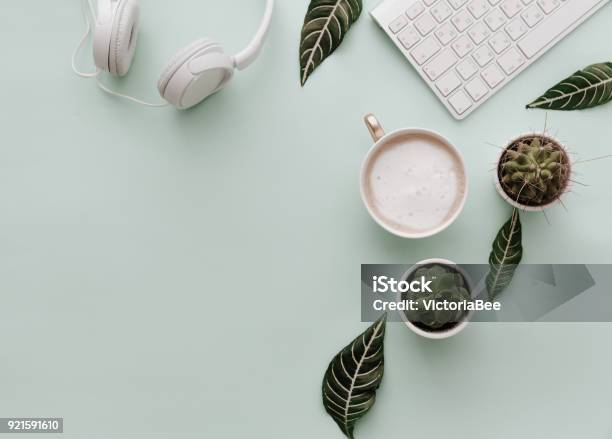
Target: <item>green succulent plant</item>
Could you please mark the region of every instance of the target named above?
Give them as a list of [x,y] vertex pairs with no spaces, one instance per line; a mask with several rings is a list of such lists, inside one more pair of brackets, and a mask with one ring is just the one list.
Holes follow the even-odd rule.
[[528,137],[524,137],[507,148],[501,158],[498,169],[501,185],[505,193],[515,201],[520,204],[528,206],[541,206],[546,205],[560,198],[567,188],[571,173],[571,166],[566,152],[558,143],[545,136],[535,135]]
[[453,326],[462,321],[466,311],[434,310],[427,310],[425,305],[431,301],[439,302],[437,301],[459,302],[470,301],[471,297],[465,280],[463,276],[453,268],[440,265],[435,265],[431,266],[427,266],[417,269],[410,279],[420,280],[422,276],[425,281],[431,281],[429,287],[433,292],[428,292],[410,293],[409,299],[418,302],[418,310],[405,311],[408,318],[412,323],[423,325],[428,329],[434,331],[439,331]]

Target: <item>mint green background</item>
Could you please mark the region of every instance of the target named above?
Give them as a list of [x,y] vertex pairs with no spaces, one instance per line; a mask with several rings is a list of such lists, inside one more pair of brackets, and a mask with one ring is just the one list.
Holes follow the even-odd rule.
[[[69,68],[70,54],[83,30],[78,1],[3,1],[0,5],[0,35],[2,43],[2,139],[0,143],[0,412],[2,416],[64,416],[66,438],[338,438],[342,436],[321,408],[319,386],[329,359],[366,325],[359,322],[359,275],[361,263],[407,263],[435,256],[466,263],[486,262],[493,236],[511,211],[494,192],[491,171],[498,151],[487,143],[501,145],[512,136],[544,125],[545,112],[524,112],[523,105],[558,80],[592,62],[610,60],[612,10],[608,6],[464,122],[455,122],[365,12],[339,51],[313,75],[304,90],[298,84],[297,48],[306,1],[279,0],[267,49],[255,67],[238,75],[230,87],[191,112],[148,109],[102,95],[93,82],[75,77]],[[473,325],[453,341],[425,342],[397,323],[387,328],[387,373],[374,410],[358,427],[359,438],[612,438],[610,325]],[[377,227],[365,212],[358,194],[358,167],[371,142],[360,118],[373,111],[388,129],[416,125],[436,129],[454,141],[465,155],[472,189],[463,215],[449,230],[434,238],[417,242],[395,238]],[[129,78],[114,84],[117,89],[155,101],[157,74],[177,48],[201,36],[214,35],[235,52],[249,39],[262,12],[262,1],[183,1],[143,0],[142,31],[137,57]],[[610,162],[580,165],[578,179],[586,184],[547,214],[524,215],[526,263],[610,263]],[[574,114],[549,113],[549,124],[582,160],[610,153],[612,106]],[[376,3],[364,1],[368,12]]]

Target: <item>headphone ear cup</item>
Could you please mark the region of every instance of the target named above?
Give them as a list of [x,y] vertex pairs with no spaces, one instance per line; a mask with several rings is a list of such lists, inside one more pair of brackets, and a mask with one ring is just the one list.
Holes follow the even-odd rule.
[[108,58],[109,72],[114,75],[119,76],[123,76],[127,74],[131,66],[135,53],[138,38],[140,10],[138,0],[120,0],[114,15],[111,32]]
[[214,44],[213,40],[207,39],[200,39],[179,50],[170,60],[160,75],[157,85],[159,93],[163,98],[168,83],[174,74],[185,62],[191,56],[201,50],[205,49],[205,48]]
[[114,14],[113,6],[110,0],[97,0],[97,8],[95,26],[93,34],[93,56],[95,65],[99,69],[110,73],[109,60],[110,41]]
[[179,109],[186,109],[198,104],[207,97],[221,89],[233,76],[234,68],[233,59],[226,55],[219,44],[209,39],[203,39],[189,45],[175,55],[162,73],[158,82],[158,89],[161,96],[167,101]]

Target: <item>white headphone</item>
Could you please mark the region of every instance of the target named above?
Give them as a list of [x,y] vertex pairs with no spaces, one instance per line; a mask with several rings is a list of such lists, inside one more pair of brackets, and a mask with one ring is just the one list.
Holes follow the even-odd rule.
[[[185,109],[195,106],[211,95],[222,89],[233,77],[234,69],[243,70],[252,64],[259,55],[270,27],[274,4],[274,0],[267,0],[265,14],[259,29],[255,36],[246,48],[231,58],[226,54],[220,44],[208,38],[198,40],[190,44],[174,55],[160,76],[157,87],[160,94],[166,101],[179,109]],[[111,91],[99,82],[99,71],[105,71],[114,76],[123,76],[128,73],[134,56],[138,37],[140,8],[138,0],[98,0],[97,14],[95,14],[95,27],[93,33],[93,49],[94,61],[98,71],[94,74],[83,74],[75,69],[73,56],[73,67],[79,75],[89,77],[96,77],[101,88],[110,93],[129,98],[137,102],[146,103]],[[80,48],[91,31],[88,20],[88,30],[79,47]],[[88,0],[91,10],[93,4]]]

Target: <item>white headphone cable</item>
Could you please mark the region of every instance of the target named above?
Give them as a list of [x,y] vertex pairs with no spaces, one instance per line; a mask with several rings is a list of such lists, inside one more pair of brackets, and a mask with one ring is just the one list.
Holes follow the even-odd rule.
[[169,105],[169,103],[158,103],[158,104],[146,102],[131,96],[119,93],[112,90],[102,83],[99,75],[96,76],[96,81],[99,88],[108,94],[114,96],[121,98],[146,106],[150,107],[157,108],[165,107]]
[[[90,35],[92,30],[91,24],[88,13],[86,9],[85,3],[81,0],[81,6],[83,17],[85,21],[86,25],[86,30],[80,41],[78,45],[72,54],[72,68],[75,73],[79,76],[85,78],[90,78],[97,77],[101,71],[97,69],[95,73],[88,73],[79,71],[76,66],[76,58],[78,54],[82,49]],[[85,0],[89,6],[89,10],[92,16],[95,17],[94,10],[91,0]]]
[[[95,73],[83,72],[79,71],[76,65],[76,57],[83,47],[92,32],[92,25],[90,19],[90,15],[95,20],[95,11],[91,0],[81,0],[82,11],[86,24],[86,31],[72,55],[72,68],[75,74],[83,78],[95,78],[98,87],[106,93],[110,95],[125,99],[145,106],[157,108],[165,107],[169,105],[168,103],[155,104],[144,101],[131,96],[119,93],[112,90],[103,84],[100,77],[102,72],[98,68]],[[89,14],[86,12],[86,3],[89,9]]]

